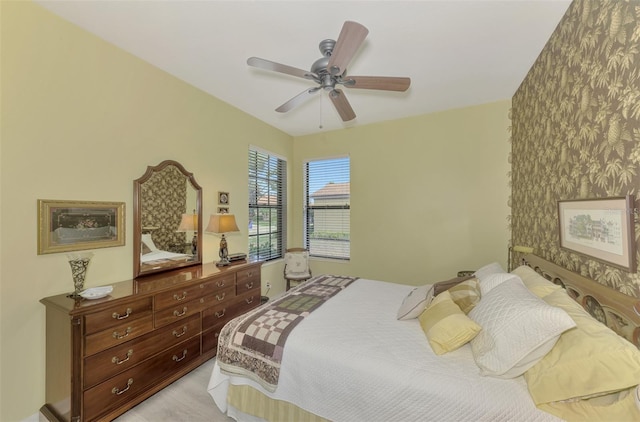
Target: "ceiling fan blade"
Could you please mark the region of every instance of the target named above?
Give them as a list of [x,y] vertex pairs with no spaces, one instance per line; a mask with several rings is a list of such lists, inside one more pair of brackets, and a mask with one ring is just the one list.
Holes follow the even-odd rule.
[[319,87],[313,87],[315,88],[308,89],[302,92],[289,100],[277,108],[276,111],[283,113],[287,112],[300,105],[309,99],[316,92],[321,88]]
[[369,32],[367,28],[356,22],[350,21],[346,21],[343,26],[327,65],[327,69],[333,76],[343,74],[351,60],[365,39]]
[[255,57],[251,57],[247,60],[247,64],[251,66],[263,69],[282,73],[290,75],[307,79],[314,79],[312,73],[308,71],[290,66],[259,58]]
[[[409,88],[411,81],[409,77],[390,77],[368,76],[347,76],[345,80],[344,86],[349,88],[394,91],[405,91]],[[352,79],[353,83],[350,82]]]
[[335,89],[329,92],[329,96],[339,114],[343,121],[348,121],[352,120],[356,117],[355,113],[347,99],[345,95],[340,89]]

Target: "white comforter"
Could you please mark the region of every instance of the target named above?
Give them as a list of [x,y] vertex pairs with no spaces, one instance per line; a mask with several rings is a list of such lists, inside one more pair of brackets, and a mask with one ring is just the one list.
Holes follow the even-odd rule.
[[413,287],[377,281],[360,279],[323,305],[300,323],[289,336],[283,356],[278,386],[275,392],[270,393],[260,388],[258,384],[245,378],[223,374],[216,363],[207,389],[222,412],[227,410],[226,397],[229,384],[250,385],[270,397],[290,402],[310,412],[334,421],[491,421],[550,421],[559,419],[537,409],[530,398],[523,377],[507,380],[480,376],[468,345],[448,354],[437,356],[433,353],[417,320],[397,321],[396,314],[403,299]]

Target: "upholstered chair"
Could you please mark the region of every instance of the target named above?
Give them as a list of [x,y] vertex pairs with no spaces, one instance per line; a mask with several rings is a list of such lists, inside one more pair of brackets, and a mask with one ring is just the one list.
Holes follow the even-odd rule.
[[309,252],[303,248],[288,248],[284,257],[285,266],[284,267],[284,277],[286,280],[286,290],[288,291],[291,287],[291,281],[300,283],[309,279],[313,276],[309,264]]

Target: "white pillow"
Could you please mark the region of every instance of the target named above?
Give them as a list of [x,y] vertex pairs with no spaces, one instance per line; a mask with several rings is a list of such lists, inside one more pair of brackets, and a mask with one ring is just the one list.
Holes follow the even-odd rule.
[[494,262],[486,265],[475,271],[474,276],[482,282],[483,279],[492,274],[499,273],[505,273],[505,271],[498,262]]
[[513,378],[522,374],[540,360],[551,350],[562,333],[576,325],[572,318],[562,309],[549,305],[529,291],[522,282],[508,281],[498,285],[485,295],[483,294],[480,301],[468,316],[484,328],[471,342],[473,356],[480,369],[480,374],[500,378]]
[[405,297],[398,311],[397,316],[397,320],[408,320],[417,318],[425,309],[429,305],[433,299],[434,286],[430,284],[415,288]]
[[501,284],[508,281],[514,281],[520,283],[524,285],[522,279],[518,276],[514,274],[508,273],[496,273],[488,275],[484,279],[480,281],[480,287],[481,295],[483,296],[496,287]]
[[155,252],[159,251],[159,250],[153,242],[151,234],[142,234],[141,239],[144,244],[153,252]]

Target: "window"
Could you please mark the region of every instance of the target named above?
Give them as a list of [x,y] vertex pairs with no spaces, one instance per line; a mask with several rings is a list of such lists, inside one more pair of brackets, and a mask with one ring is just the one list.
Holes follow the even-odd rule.
[[266,261],[283,257],[284,253],[286,236],[286,161],[270,153],[250,147],[249,152],[248,168],[249,174],[248,182],[249,204],[249,225],[248,229],[249,237],[249,258]]
[[305,244],[311,256],[348,260],[350,256],[350,160],[348,156],[339,158],[309,161],[305,163]]

